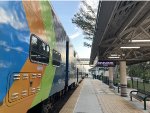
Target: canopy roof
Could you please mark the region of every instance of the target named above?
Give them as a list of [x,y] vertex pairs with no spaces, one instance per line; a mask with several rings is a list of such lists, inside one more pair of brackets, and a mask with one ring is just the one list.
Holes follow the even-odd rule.
[[[150,59],[150,42],[130,42],[134,39],[139,40],[150,40],[150,2],[148,1],[100,1],[99,4],[98,8],[96,24],[95,29],[95,34],[93,38],[92,49],[91,47],[90,65],[92,65],[97,56],[98,60],[105,61],[115,61],[117,62],[121,60],[126,60],[128,65],[133,64],[135,64],[141,62],[149,61]],[[137,49],[122,49],[119,47],[124,47],[122,46],[129,47],[141,47]],[[113,54],[116,54],[121,57],[117,58],[107,58]]]

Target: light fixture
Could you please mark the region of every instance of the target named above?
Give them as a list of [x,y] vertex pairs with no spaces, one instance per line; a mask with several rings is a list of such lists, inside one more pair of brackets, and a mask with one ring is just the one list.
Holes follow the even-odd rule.
[[141,47],[119,47],[122,49],[139,49]]
[[116,54],[112,54],[109,56],[116,57],[121,55]]
[[107,57],[112,59],[115,58],[121,58],[118,56],[109,56],[111,57]]
[[150,42],[150,40],[142,40],[138,39],[140,40],[129,40],[129,42]]

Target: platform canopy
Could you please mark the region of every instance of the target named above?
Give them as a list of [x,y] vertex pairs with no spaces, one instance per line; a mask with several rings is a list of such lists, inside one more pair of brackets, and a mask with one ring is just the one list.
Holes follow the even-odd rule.
[[95,31],[92,44],[90,60],[90,64],[91,66],[94,62],[96,58],[97,59],[101,61],[115,61],[117,62],[121,60],[126,60],[128,65],[149,61],[150,59],[150,2],[148,1],[100,1],[98,7],[97,18],[95,27]]

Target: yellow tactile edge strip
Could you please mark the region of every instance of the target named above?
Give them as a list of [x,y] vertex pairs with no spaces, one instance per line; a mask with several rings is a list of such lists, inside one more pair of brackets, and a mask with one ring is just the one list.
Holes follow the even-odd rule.
[[59,113],[73,113],[76,103],[78,98],[83,85],[83,82],[85,81],[82,81],[74,92],[66,103],[60,111]]

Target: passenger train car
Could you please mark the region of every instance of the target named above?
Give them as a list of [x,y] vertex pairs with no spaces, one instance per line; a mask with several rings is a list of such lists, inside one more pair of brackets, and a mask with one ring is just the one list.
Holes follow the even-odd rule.
[[35,110],[39,111],[35,113],[39,113],[41,112],[46,113],[51,106],[55,101],[57,97],[61,96],[63,94],[69,89],[73,87],[77,84],[78,80],[78,75],[76,61],[76,55],[74,54],[74,50],[72,46],[69,42],[69,39],[62,25],[56,16],[49,2],[50,1],[5,1],[0,3],[0,113],[29,113]]

